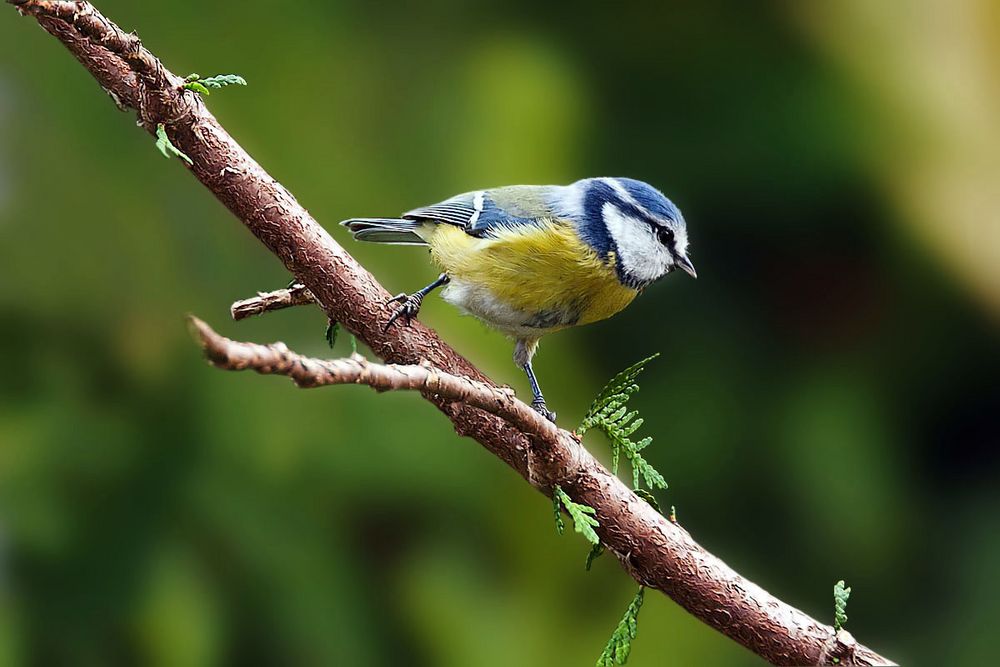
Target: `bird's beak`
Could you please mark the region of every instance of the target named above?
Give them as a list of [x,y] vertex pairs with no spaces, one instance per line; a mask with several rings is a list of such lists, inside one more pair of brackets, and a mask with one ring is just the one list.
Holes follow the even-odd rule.
[[697,278],[697,273],[695,267],[686,255],[679,255],[675,261],[677,266],[678,266],[693,278]]

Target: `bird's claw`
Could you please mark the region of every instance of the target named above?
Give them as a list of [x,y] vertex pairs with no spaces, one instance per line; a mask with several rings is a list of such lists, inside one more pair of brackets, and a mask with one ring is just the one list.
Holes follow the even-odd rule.
[[556,423],[556,413],[550,410],[548,410],[544,399],[540,396],[534,398],[531,403],[532,408],[552,423]]
[[396,302],[402,302],[406,300],[409,295],[405,293],[400,293],[386,301],[385,305],[387,305]]
[[422,301],[422,295],[418,294],[408,295],[405,293],[400,293],[387,301],[385,305],[396,303],[401,304],[391,316],[383,328],[383,332],[387,330],[402,316],[408,324],[419,312]]

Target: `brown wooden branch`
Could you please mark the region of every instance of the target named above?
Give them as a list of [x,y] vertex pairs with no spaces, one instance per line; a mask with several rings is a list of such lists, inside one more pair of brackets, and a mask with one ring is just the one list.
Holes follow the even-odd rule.
[[[492,382],[422,323],[382,330],[390,311],[383,307],[390,294],[325,231],[280,183],[255,162],[218,123],[197,93],[183,89],[183,80],[163,67],[134,34],[126,33],[99,13],[89,2],[48,0],[7,0],[61,41],[121,107],[136,111],[141,126],[151,133],[162,123],[171,142],[193,160],[188,169],[258,238],[311,293],[327,315],[363,340],[375,354],[389,363],[430,366],[449,376],[466,379],[470,393],[423,392],[452,422],[457,432],[475,439],[547,495],[556,483],[575,501],[596,508],[600,539],[639,583],[662,591],[703,621],[773,663],[795,665],[830,663],[869,665],[893,663],[856,642],[844,631],[838,632],[768,594],[698,545],[683,529],[665,519],[593,458],[569,433],[511,406],[519,403]],[[274,348],[254,348],[254,354],[237,358],[255,368],[280,368],[280,358],[271,359],[262,351]],[[498,393],[496,403],[483,402],[472,389]],[[323,365],[304,366],[320,372]]]
[[231,307],[231,315],[234,320],[238,320],[272,311],[300,305],[313,304],[317,303],[310,290],[304,285],[297,283],[287,288],[281,289],[270,292],[259,292],[256,296],[234,302]]
[[199,318],[189,316],[189,324],[202,346],[207,358],[215,367],[226,370],[252,370],[262,374],[286,375],[299,387],[306,388],[343,384],[364,384],[378,391],[415,390],[426,396],[436,396],[446,400],[466,403],[495,415],[523,430],[530,431],[553,447],[561,446],[562,431],[529,406],[517,399],[511,388],[500,387],[444,372],[427,364],[413,365],[375,364],[356,354],[347,359],[325,360],[306,357],[293,352],[280,342],[267,345],[234,341],[220,335]]

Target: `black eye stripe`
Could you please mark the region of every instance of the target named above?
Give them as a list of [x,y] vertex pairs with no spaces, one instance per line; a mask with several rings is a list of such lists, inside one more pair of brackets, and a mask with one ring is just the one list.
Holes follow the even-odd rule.
[[[593,192],[602,195],[607,195],[605,199],[600,199],[601,204],[610,203],[623,215],[634,220],[644,222],[651,228],[659,243],[669,251],[671,255],[675,255],[675,236],[673,230],[656,220],[650,218],[648,214],[629,202],[624,200],[608,186],[602,183],[599,188],[595,188]],[[595,198],[590,200],[594,206],[598,203]]]

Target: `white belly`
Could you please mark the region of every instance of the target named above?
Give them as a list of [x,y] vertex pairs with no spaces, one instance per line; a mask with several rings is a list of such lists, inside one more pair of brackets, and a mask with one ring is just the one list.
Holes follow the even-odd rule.
[[466,313],[476,317],[492,327],[506,334],[520,338],[536,338],[562,327],[530,326],[526,324],[538,318],[537,314],[518,309],[499,299],[486,287],[456,279],[452,279],[443,292],[442,297],[448,302]]

